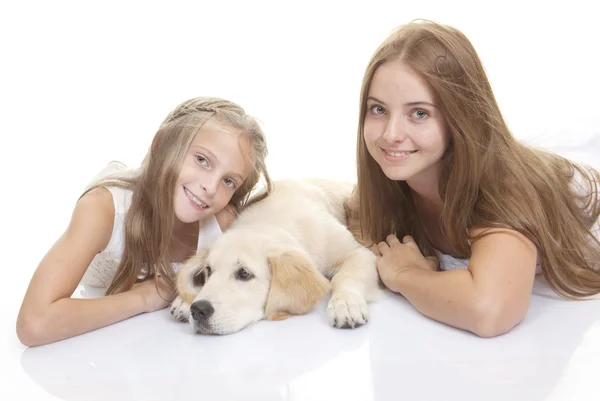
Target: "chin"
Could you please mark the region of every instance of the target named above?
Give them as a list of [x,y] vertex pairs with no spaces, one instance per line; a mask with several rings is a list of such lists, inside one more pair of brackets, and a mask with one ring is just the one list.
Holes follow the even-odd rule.
[[383,169],[382,170],[383,172],[386,177],[391,180],[396,181],[406,181],[411,178],[414,174],[407,174],[406,172]]
[[190,213],[192,212],[183,213],[176,211],[175,212],[175,218],[180,222],[186,224],[188,224],[196,222],[200,220],[200,215],[197,213]]

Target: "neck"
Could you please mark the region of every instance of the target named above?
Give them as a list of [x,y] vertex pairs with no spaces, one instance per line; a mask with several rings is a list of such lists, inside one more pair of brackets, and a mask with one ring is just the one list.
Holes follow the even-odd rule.
[[173,223],[173,227],[172,229],[174,234],[181,231],[186,225],[186,224],[182,222],[176,217],[175,216]]
[[179,220],[176,217],[173,224],[173,229],[172,231],[173,237],[187,236],[198,231],[198,222],[188,223],[184,223]]
[[417,197],[423,201],[425,206],[430,209],[438,210],[440,215],[444,205],[444,202],[439,193],[439,180],[440,176],[439,165],[434,165],[428,169],[409,179],[407,183]]

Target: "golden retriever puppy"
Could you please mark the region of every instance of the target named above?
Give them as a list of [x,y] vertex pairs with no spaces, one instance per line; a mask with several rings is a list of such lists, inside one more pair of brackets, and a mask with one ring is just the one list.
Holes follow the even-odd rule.
[[272,194],[244,209],[232,225],[212,244],[187,261],[178,276],[178,296],[171,306],[171,313],[177,320],[189,322],[197,334],[227,334],[236,332],[252,323],[263,319],[276,320],[306,313],[331,290],[331,295],[326,312],[329,323],[337,328],[354,328],[368,322],[368,302],[374,301],[381,292],[374,253],[358,243],[346,226],[344,206],[353,188],[353,184],[330,180],[309,179],[305,180],[281,180],[275,182]]

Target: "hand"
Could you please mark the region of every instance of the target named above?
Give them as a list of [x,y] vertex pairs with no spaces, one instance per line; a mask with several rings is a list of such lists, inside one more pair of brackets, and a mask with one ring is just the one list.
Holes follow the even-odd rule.
[[131,291],[138,293],[142,297],[144,312],[153,312],[164,308],[170,304],[175,298],[175,294],[165,280],[159,276],[158,281],[158,292],[157,289],[157,284],[154,277],[149,278],[139,283],[135,283]]
[[439,261],[435,256],[424,257],[411,236],[405,236],[401,243],[395,235],[389,235],[384,242],[374,245],[370,248],[372,252],[376,254],[376,263],[379,274],[382,281],[386,286],[394,291],[396,276],[405,270],[412,268],[419,268],[430,271],[436,271],[439,266]]

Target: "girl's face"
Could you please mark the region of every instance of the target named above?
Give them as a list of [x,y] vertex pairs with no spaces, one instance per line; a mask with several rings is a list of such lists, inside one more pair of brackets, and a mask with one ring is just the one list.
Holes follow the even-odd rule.
[[176,217],[180,222],[191,223],[216,214],[228,204],[237,188],[243,183],[250,172],[251,166],[250,159],[251,149],[244,133],[239,130],[229,127],[220,125],[209,120],[203,126],[196,135],[190,146],[184,159],[175,190],[174,201],[174,209]]
[[425,80],[413,70],[402,62],[394,60],[383,63],[374,73],[368,93],[366,114],[364,122],[364,137],[367,149],[389,179],[407,181],[411,186],[411,181],[438,180],[440,171],[440,160],[447,148],[449,139],[444,117],[438,108],[435,95]]

